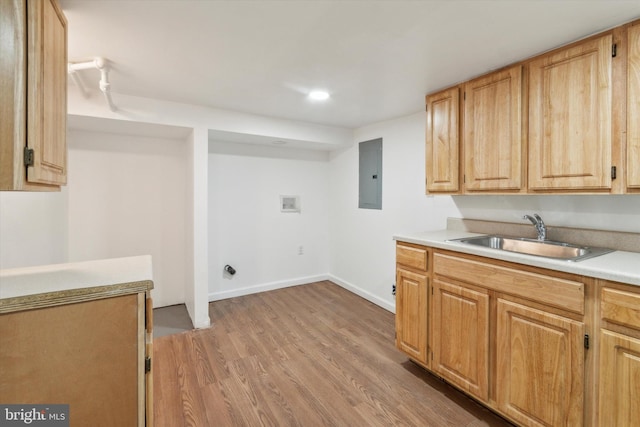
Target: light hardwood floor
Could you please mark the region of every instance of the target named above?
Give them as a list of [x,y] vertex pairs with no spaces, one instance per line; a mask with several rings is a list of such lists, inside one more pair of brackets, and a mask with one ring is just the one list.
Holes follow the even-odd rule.
[[215,302],[209,305],[212,327],[158,338],[154,343],[154,413],[156,426],[444,426],[507,426],[511,425],[412,363],[394,347],[394,315],[330,282],[326,281]]

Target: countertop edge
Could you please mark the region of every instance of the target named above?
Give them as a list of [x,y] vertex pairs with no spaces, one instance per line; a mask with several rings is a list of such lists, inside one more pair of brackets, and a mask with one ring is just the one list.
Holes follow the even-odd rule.
[[62,305],[74,303],[78,303],[120,296],[140,293],[150,291],[153,287],[153,283],[150,279],[141,281],[100,286],[92,286],[84,288],[78,288],[66,290],[25,295],[9,298],[0,299],[0,314],[4,314],[14,312]]
[[640,263],[640,253],[634,252],[616,251],[597,257],[577,262],[562,261],[541,257],[473,246],[458,242],[451,242],[447,240],[486,235],[486,233],[475,233],[463,231],[446,229],[436,231],[398,234],[393,236],[394,240],[474,255],[557,271],[623,283],[631,285],[640,286],[640,272],[638,267]]

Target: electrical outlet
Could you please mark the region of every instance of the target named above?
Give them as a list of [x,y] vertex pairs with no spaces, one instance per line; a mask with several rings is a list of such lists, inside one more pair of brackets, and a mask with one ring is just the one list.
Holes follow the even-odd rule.
[[396,294],[396,285],[394,284],[392,284],[392,295],[395,296]]
[[304,248],[301,244],[298,248],[298,255],[303,255],[304,253]]

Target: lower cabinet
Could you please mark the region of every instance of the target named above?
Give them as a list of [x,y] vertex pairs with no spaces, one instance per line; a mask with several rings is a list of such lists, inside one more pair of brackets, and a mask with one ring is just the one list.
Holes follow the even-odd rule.
[[427,275],[429,260],[429,252],[426,248],[408,244],[398,243],[396,250],[397,267],[396,272],[396,347],[407,354],[413,359],[426,366],[428,365],[427,354],[427,345],[428,279]]
[[602,329],[600,337],[600,344],[601,348],[600,357],[600,386],[599,421],[601,426],[622,427],[637,425],[640,412],[640,339]]
[[583,416],[584,368],[584,324],[558,315],[549,313],[503,299],[497,298],[496,349],[497,366],[495,380],[497,405],[498,409],[519,423],[530,426],[571,426],[582,425]]
[[[420,271],[406,267],[408,256],[397,257],[396,327],[398,348],[432,372],[501,415],[520,426],[594,426],[595,403],[591,401],[597,393],[585,393],[586,387],[596,385],[594,352],[588,354],[587,335],[595,331],[592,298],[585,298],[586,286],[596,286],[596,280],[581,276],[425,247],[430,256],[429,268]],[[620,363],[627,363],[617,375],[621,379],[635,374],[619,392],[634,396],[625,408],[630,417],[640,412],[637,390],[627,390],[640,385],[640,340],[632,347],[636,358],[627,360],[620,356]],[[619,425],[632,425],[623,420]],[[613,424],[600,422],[603,427]],[[615,396],[616,402],[625,400]],[[426,344],[426,356],[422,351]]]
[[605,282],[600,294],[601,304],[601,315],[599,377],[600,387],[598,410],[600,426],[623,427],[638,425],[640,410],[640,295],[639,291],[631,287],[620,284]]
[[425,274],[421,274],[399,268],[397,272],[396,303],[396,339],[397,347],[419,362],[426,364],[427,360],[426,356],[427,348],[427,306],[426,302],[427,296],[427,278]]
[[489,365],[489,297],[486,291],[480,291],[457,285],[435,280],[433,288],[433,327],[432,348],[433,354],[432,369],[441,376],[465,391],[483,401],[488,401]]

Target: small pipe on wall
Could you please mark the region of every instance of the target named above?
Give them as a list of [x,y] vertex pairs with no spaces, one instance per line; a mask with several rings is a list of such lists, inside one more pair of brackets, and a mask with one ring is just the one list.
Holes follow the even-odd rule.
[[116,111],[117,107],[115,106],[111,97],[110,84],[108,78],[108,72],[109,72],[107,60],[101,57],[97,57],[90,61],[75,63],[68,63],[68,73],[82,92],[83,96],[87,97],[88,95],[87,91],[79,77],[76,73],[78,71],[90,69],[98,69],[101,74],[101,78],[99,82],[99,88],[106,100],[111,111]]

